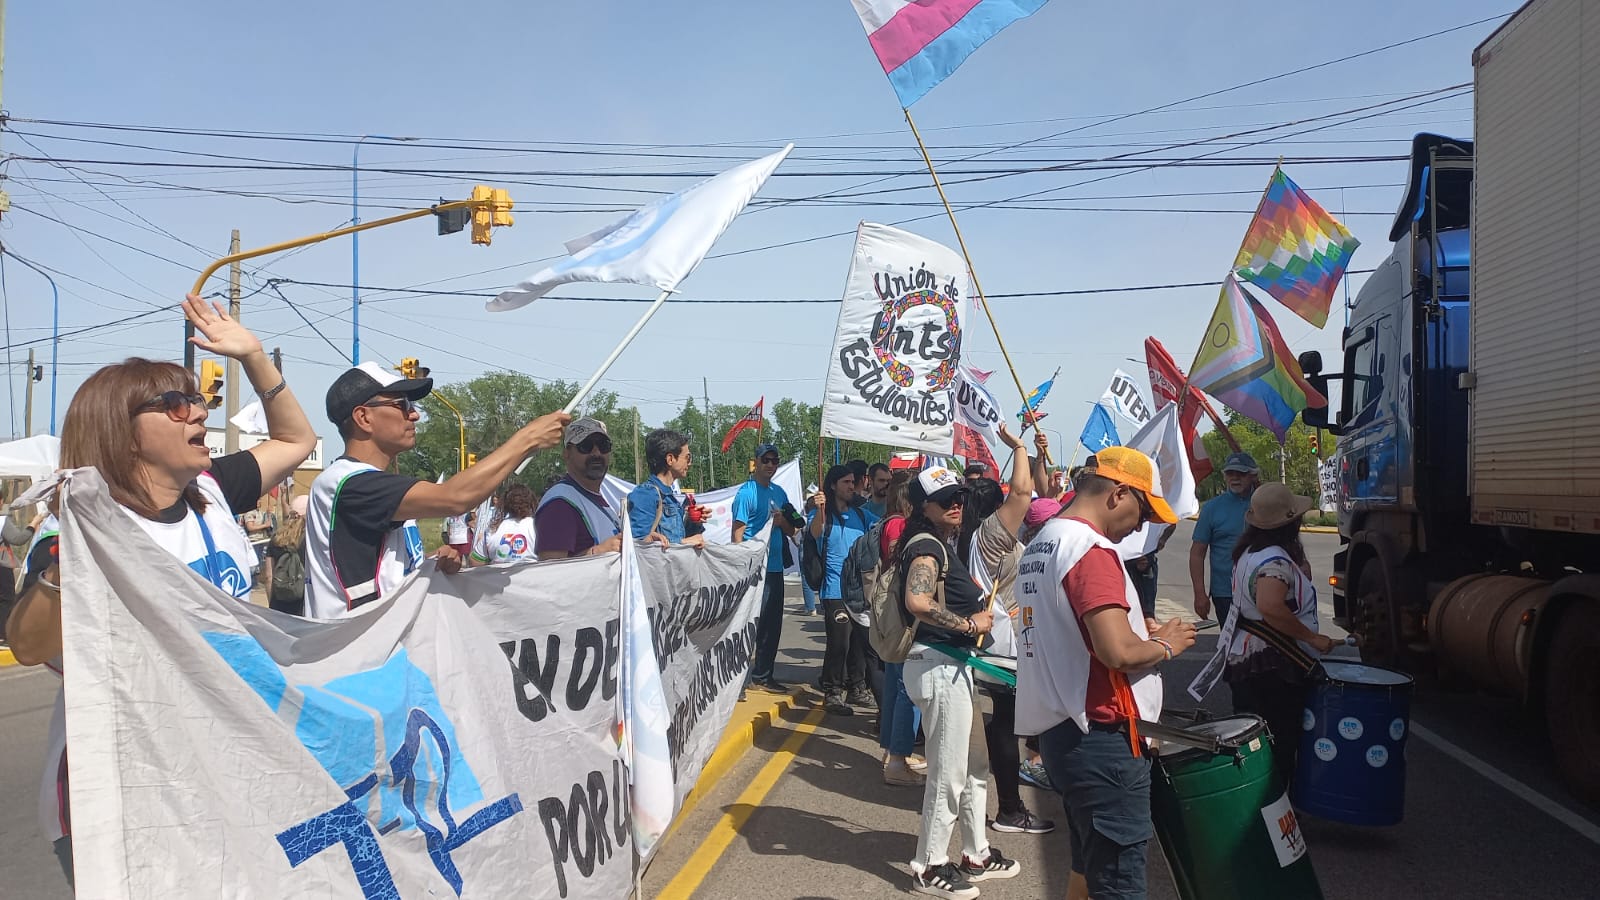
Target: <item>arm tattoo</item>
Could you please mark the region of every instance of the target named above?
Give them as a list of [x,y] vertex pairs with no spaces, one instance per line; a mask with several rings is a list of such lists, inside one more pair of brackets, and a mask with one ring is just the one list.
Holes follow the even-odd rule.
[[933,596],[936,585],[936,570],[932,558],[922,557],[913,561],[908,579],[907,588],[909,593]]
[[966,618],[958,615],[942,607],[933,607],[928,613],[924,614],[924,621],[943,629],[963,634],[967,632]]
[[[931,557],[920,557],[912,562],[907,581],[907,593],[934,597],[937,583],[937,565]],[[935,605],[931,609],[916,616],[919,620],[939,628],[960,633],[966,633],[966,619],[940,606]]]

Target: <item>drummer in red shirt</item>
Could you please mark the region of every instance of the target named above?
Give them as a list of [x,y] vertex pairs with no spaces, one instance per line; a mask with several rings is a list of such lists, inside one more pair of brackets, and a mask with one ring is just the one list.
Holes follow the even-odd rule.
[[1072,502],[1042,528],[1027,547],[1019,568],[1018,595],[1020,616],[1016,727],[1020,734],[1039,734],[1045,766],[1054,788],[1063,795],[1072,857],[1068,900],[1137,900],[1146,896],[1146,851],[1154,830],[1150,810],[1150,763],[1136,721],[1155,721],[1161,712],[1162,686],[1154,667],[1193,646],[1196,628],[1175,618],[1163,625],[1143,618],[1137,595],[1114,546],[1147,521],[1175,523],[1177,518],[1157,490],[1154,463],[1141,452],[1115,446],[1098,452],[1094,471],[1080,474]]

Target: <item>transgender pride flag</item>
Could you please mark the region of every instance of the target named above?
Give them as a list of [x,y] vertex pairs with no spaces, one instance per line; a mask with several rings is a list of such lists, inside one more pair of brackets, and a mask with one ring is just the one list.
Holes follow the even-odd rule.
[[852,0],[875,52],[897,94],[902,108],[908,108],[952,73],[978,48],[1012,23],[1039,10],[1048,0]]

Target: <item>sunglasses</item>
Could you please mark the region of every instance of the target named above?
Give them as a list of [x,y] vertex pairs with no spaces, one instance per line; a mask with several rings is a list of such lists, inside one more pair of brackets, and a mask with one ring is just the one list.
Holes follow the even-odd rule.
[[602,453],[611,453],[613,445],[609,438],[603,436],[595,435],[587,438],[574,446],[579,452],[585,454],[593,453],[597,448]]
[[1130,490],[1139,506],[1141,515],[1140,524],[1156,521],[1156,517],[1155,512],[1142,491],[1130,488]]
[[780,459],[776,456],[766,456],[757,460],[762,464],[775,466],[780,464]]
[[369,408],[382,407],[390,407],[401,411],[403,415],[409,416],[418,409],[417,402],[409,398],[399,398],[395,399],[373,400],[362,405]]
[[965,488],[960,488],[948,497],[943,499],[936,497],[930,497],[929,500],[947,509],[965,505],[970,495],[970,491]]
[[136,408],[135,414],[157,411],[162,411],[175,422],[187,422],[191,417],[193,407],[198,405],[203,409],[207,408],[205,399],[202,395],[173,390],[164,392]]

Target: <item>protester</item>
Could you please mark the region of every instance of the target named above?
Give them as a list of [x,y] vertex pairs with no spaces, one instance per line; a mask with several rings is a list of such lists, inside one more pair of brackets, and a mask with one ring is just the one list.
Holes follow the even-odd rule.
[[1068,824],[1072,869],[1067,897],[1111,900],[1145,897],[1146,849],[1153,832],[1150,808],[1150,767],[1136,721],[1157,721],[1161,711],[1162,684],[1154,666],[1183,652],[1194,643],[1195,627],[1175,619],[1153,629],[1139,610],[1137,596],[1114,546],[1147,521],[1175,524],[1177,517],[1156,490],[1154,463],[1139,451],[1115,446],[1098,452],[1096,470],[1079,476],[1073,502],[1043,528],[1024,552],[1019,593],[1022,620],[1031,624],[1019,637],[1017,727],[1023,734],[1038,734],[1050,780],[1062,795]]
[[490,520],[478,533],[469,553],[472,565],[479,566],[537,559],[534,548],[536,532],[533,515],[537,498],[530,487],[519,483],[507,489]]
[[469,511],[465,513],[445,517],[443,521],[444,543],[448,545],[459,555],[465,559],[470,553],[473,542],[473,537],[470,523],[473,511]]
[[1234,713],[1260,715],[1274,736],[1273,758],[1286,783],[1293,778],[1300,726],[1309,684],[1308,672],[1313,660],[1332,651],[1340,642],[1319,633],[1316,589],[1300,535],[1301,518],[1312,507],[1312,498],[1294,495],[1286,485],[1271,483],[1256,489],[1245,517],[1245,527],[1233,550],[1233,622],[1225,622],[1219,641],[1219,652],[1226,652],[1226,678],[1231,688]]
[[[925,782],[926,761],[912,755],[921,715],[907,693],[904,681],[904,664],[884,662],[884,688],[879,700],[879,745],[883,752],[883,778],[885,783],[894,786],[922,786]],[[879,531],[880,561],[878,579],[890,578],[896,563],[895,550],[912,509],[909,494],[910,472],[895,472],[888,492],[887,515]]]
[[969,485],[983,478],[988,477],[988,466],[985,462],[969,461],[965,467],[964,472],[964,477]]
[[[390,594],[423,562],[423,544],[415,519],[463,514],[482,502],[528,454],[553,445],[568,414],[559,412],[545,415],[523,426],[508,441],[470,467],[440,483],[389,472],[399,454],[415,447],[419,400],[432,391],[431,378],[404,379],[369,360],[341,374],[326,393],[326,414],[346,443],[344,453],[313,480],[307,523],[307,615],[313,618],[335,618]],[[441,572],[458,572],[463,560],[454,549],[442,545],[437,552]]]
[[822,603],[826,640],[821,682],[826,710],[837,715],[852,715],[855,707],[876,708],[876,703],[867,678],[865,641],[843,600],[842,577],[845,560],[852,545],[869,530],[877,518],[859,506],[854,473],[849,465],[835,465],[826,472],[822,489],[815,497],[817,508],[809,525],[809,539],[815,542],[825,564],[825,575],[818,592]]
[[657,429],[647,435],[644,442],[646,461],[651,475],[628,495],[629,521],[633,539],[643,541],[656,541],[665,545],[682,544],[694,547],[704,547],[704,537],[700,534],[686,537],[687,518],[683,502],[677,497],[675,484],[688,475],[691,462],[689,439],[685,434],[669,429]]
[[298,616],[305,615],[306,568],[305,564],[307,495],[302,494],[294,497],[290,504],[288,516],[266,549],[271,574],[268,583],[268,605],[272,609]]
[[[905,591],[899,600],[905,613],[917,620],[915,639],[903,666],[907,693],[922,714],[928,770],[917,847],[911,866],[914,892],[949,898],[978,897],[974,881],[1012,877],[1020,872],[1019,864],[988,844],[985,828],[988,769],[985,753],[972,752],[978,701],[971,666],[938,648],[943,646],[959,652],[975,647],[979,637],[992,631],[994,614],[951,543],[957,538],[969,489],[952,471],[941,466],[924,469],[911,483],[909,494],[912,510],[895,553]],[[950,862],[949,842],[958,823],[963,856],[960,865]]]
[[620,520],[601,493],[601,488],[608,473],[613,446],[606,425],[597,419],[586,417],[572,421],[566,428],[563,449],[566,474],[549,485],[535,512],[535,549],[539,560],[619,552],[622,544]]
[[[1032,500],[1025,516],[1022,530],[1019,536],[1019,542],[1023,548],[1027,547],[1045,524],[1058,515],[1063,507],[1061,501],[1045,497]],[[1024,744],[1029,756],[1020,762],[1019,769],[1020,780],[1040,789],[1054,792],[1054,788],[1043,765],[1037,734],[1024,737]]]
[[870,500],[871,489],[868,482],[869,466],[863,459],[853,459],[845,463],[852,475],[856,494],[851,499],[851,505],[857,507],[862,506]]
[[275,533],[277,524],[270,510],[258,505],[239,516],[239,523],[245,530],[256,560],[257,572],[257,584],[270,585],[272,580],[271,563],[267,549]]
[[868,488],[865,509],[880,519],[886,517],[888,493],[892,475],[889,465],[880,462],[872,464],[868,469],[866,478]]
[[1244,528],[1245,516],[1253,492],[1259,483],[1259,467],[1249,453],[1237,452],[1228,456],[1223,466],[1223,477],[1227,490],[1203,504],[1194,530],[1189,562],[1195,612],[1202,620],[1211,616],[1214,607],[1217,622],[1225,622],[1232,599],[1233,548]]
[[[970,483],[970,494],[963,510],[957,550],[961,562],[974,574],[982,573],[978,584],[991,586],[990,600],[996,616],[1012,617],[1018,605],[1013,594],[1023,547],[1018,538],[1031,503],[1035,467],[1030,464],[1023,443],[1001,424],[998,437],[1014,455],[1008,494],[993,479],[981,478]],[[1015,693],[1012,688],[986,687],[992,703],[992,713],[984,727],[990,765],[997,790],[998,810],[991,827],[998,832],[1041,834],[1055,830],[1053,822],[1039,818],[1028,810],[1020,795],[1021,760],[1015,726]],[[1048,441],[1042,430],[1036,430],[1034,441],[1041,457],[1048,454]],[[1014,659],[1017,653],[1013,638],[1000,648],[985,648]],[[1007,636],[1020,629],[1006,629]]]
[[756,634],[756,647],[748,678],[749,684],[775,691],[784,691],[785,685],[774,676],[775,660],[780,641],[783,610],[785,555],[788,539],[797,533],[796,521],[799,517],[784,489],[772,480],[782,461],[775,444],[765,443],[756,448],[754,468],[749,479],[736,493],[732,507],[732,542],[737,543],[761,533],[770,519],[774,527],[769,545],[763,597]]
[[[804,607],[807,615],[821,615],[821,605],[815,590],[806,578],[800,577]],[[814,501],[814,496],[809,495],[803,500],[803,521],[809,521],[816,508]]]
[[[249,603],[252,549],[235,517],[255,507],[267,490],[290,476],[315,448],[316,434],[290,390],[254,335],[221,310],[190,294],[183,303],[184,314],[200,334],[191,340],[201,350],[239,360],[245,377],[260,398],[268,426],[268,439],[248,450],[212,459],[205,442],[207,409],[192,373],[174,364],[135,358],[99,369],[82,384],[67,409],[61,428],[60,466],[67,470],[93,466],[131,523],[159,548],[242,603]],[[22,594],[8,619],[7,636],[17,661],[24,665],[46,664],[59,675],[63,650],[61,615],[62,584],[72,590],[76,574],[58,564],[57,536],[49,525],[41,525],[28,556]],[[50,727],[48,760],[40,793],[40,826],[53,845],[69,884],[73,878],[64,699],[59,694]]]

